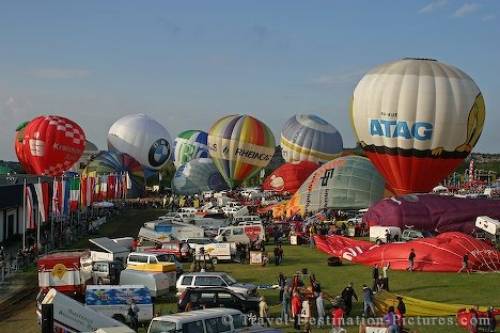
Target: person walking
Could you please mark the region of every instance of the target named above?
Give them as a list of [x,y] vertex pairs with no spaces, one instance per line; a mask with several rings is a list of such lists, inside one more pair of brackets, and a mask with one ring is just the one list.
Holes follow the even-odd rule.
[[273,253],[274,251],[274,258],[275,266],[278,266],[280,264],[279,253],[279,247],[277,246],[275,246]]
[[326,314],[325,313],[324,303],[323,292],[320,292],[317,298],[316,299],[316,303],[317,321],[317,325],[318,327],[322,327],[324,325],[325,317]]
[[264,296],[262,296],[260,297],[259,308],[259,317],[260,317],[262,321],[264,326],[269,327],[270,327],[270,324],[268,316],[269,307],[265,300]]
[[372,269],[372,280],[373,278],[372,290],[377,290],[377,283],[379,276],[379,271],[378,264],[375,264],[373,268]]
[[302,307],[302,301],[300,296],[298,292],[294,291],[291,301],[291,305],[292,315],[294,319],[294,327],[295,329],[300,331],[300,318]]
[[368,310],[370,310],[371,314],[371,315],[375,316],[375,311],[374,302],[373,297],[374,299],[373,290],[369,288],[366,284],[363,284],[363,288],[364,316],[367,317],[369,316]]
[[358,298],[355,291],[353,287],[353,283],[351,281],[343,290],[341,294],[341,296],[344,302],[345,306],[345,315],[348,317],[352,309],[352,303],[353,297],[357,302]]
[[416,255],[415,250],[412,248],[408,257],[408,266],[407,270],[411,272],[414,270],[414,266]]
[[279,292],[279,301],[282,302],[283,300],[283,295],[286,285],[286,278],[282,272],[280,272],[279,275],[278,280]]
[[470,274],[469,263],[468,265],[469,258],[467,253],[463,255],[462,262],[462,266],[460,270],[457,272],[460,273],[464,271],[464,270],[469,274]]
[[387,332],[390,333],[397,333],[399,332],[399,328],[396,321],[396,315],[393,306],[389,306],[387,314],[383,318],[385,323],[387,327]]

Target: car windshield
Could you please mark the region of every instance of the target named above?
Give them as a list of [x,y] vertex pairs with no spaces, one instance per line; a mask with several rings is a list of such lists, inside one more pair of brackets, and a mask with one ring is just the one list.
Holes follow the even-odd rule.
[[224,281],[229,286],[234,284],[238,282],[233,278],[230,276],[226,274],[224,274],[222,275],[221,276]]
[[149,333],[172,333],[177,332],[176,330],[176,326],[175,322],[157,320],[153,320],[150,325],[148,332]]

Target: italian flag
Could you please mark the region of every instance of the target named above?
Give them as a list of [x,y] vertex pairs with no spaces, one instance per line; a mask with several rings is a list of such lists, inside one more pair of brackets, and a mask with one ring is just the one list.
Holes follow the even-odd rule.
[[79,200],[80,196],[80,179],[75,177],[69,180],[70,198],[69,202],[70,206],[70,211],[74,211],[78,209]]

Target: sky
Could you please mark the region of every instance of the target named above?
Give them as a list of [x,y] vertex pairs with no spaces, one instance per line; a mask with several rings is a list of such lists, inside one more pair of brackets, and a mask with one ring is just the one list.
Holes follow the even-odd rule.
[[282,124],[294,114],[316,114],[333,124],[341,133],[346,147],[354,147],[355,141],[348,111],[352,91],[365,72],[377,65],[407,57],[433,58],[458,67],[470,75],[484,94],[487,112],[485,129],[475,151],[500,153],[500,111],[500,0],[473,1],[445,0],[423,1],[295,1],[289,0],[273,1],[5,1],[0,4],[0,159],[14,160],[13,135],[18,124],[42,114],[53,114],[66,116],[81,125],[87,137],[101,149],[106,149],[107,131],[114,121],[127,114],[146,113],[166,127],[172,137],[186,129],[207,129],[220,117],[229,114],[250,114],[265,122],[274,132],[278,141]]

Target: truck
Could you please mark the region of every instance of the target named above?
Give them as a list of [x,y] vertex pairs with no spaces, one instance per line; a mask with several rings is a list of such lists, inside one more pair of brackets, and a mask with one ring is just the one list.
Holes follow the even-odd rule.
[[483,232],[485,238],[489,240],[494,243],[500,243],[500,221],[486,216],[477,216],[475,223],[475,227]]
[[45,304],[53,304],[53,313],[54,333],[58,333],[63,332],[67,333],[88,332],[92,332],[104,328],[118,327],[125,328],[128,326],[116,320],[99,313],[79,302],[52,288],[47,293],[38,307],[36,311],[40,323],[41,321],[41,307]]
[[150,321],[153,317],[153,303],[149,289],[142,285],[99,286],[89,285],[86,290],[85,297],[85,306],[104,315],[124,323],[126,322],[128,310],[132,299],[139,309],[138,316],[139,322],[145,322]]
[[[93,262],[100,261],[111,261],[120,260],[124,263],[130,251],[130,247],[122,246],[124,238],[118,240],[112,239],[106,237],[97,238],[89,239],[91,245],[91,258]],[[130,243],[132,242],[132,238],[130,238]]]
[[401,228],[393,226],[371,226],[369,229],[369,238],[371,242],[374,242],[378,244],[386,243],[386,231],[388,230],[391,235],[391,239],[395,239],[396,235],[398,239],[401,239],[401,235],[402,233]]
[[92,277],[92,259],[89,251],[69,251],[65,252],[62,251],[54,253],[50,253],[42,256],[37,260],[38,280],[40,290],[47,290],[50,288],[54,288],[63,293],[77,297],[83,297],[86,285]]

